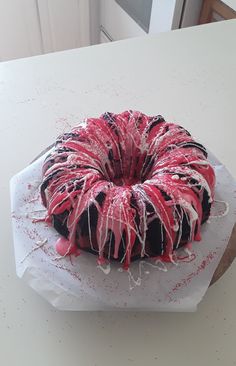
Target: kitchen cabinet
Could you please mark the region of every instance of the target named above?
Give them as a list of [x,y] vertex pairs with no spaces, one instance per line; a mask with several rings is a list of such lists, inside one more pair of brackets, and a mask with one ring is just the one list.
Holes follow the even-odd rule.
[[[83,0],[10,0],[6,1],[0,0],[0,61],[30,56],[84,46],[90,45],[90,14],[93,1]],[[95,18],[95,13],[92,18]]]
[[6,1],[0,0],[0,61],[36,55],[43,53],[43,48],[38,14],[37,3],[35,0],[10,0]]
[[[144,4],[151,7],[148,12],[142,8],[142,1],[128,0],[100,0],[100,15],[100,37],[104,39],[104,33],[111,40],[118,40],[135,37],[143,36],[147,34],[153,34],[179,28],[180,24],[184,1],[182,0],[153,0],[150,4],[150,1]],[[144,21],[142,11],[150,18]]]
[[112,0],[106,1],[108,0],[101,0],[100,4],[101,8],[101,28],[100,40],[102,41],[104,38],[110,40],[119,40],[127,38],[142,36],[147,33],[124,11],[116,1]]
[[42,38],[43,48],[44,52],[51,52],[80,47],[89,45],[90,41],[89,36],[90,36],[89,21],[89,1],[85,0],[37,0],[38,6]]

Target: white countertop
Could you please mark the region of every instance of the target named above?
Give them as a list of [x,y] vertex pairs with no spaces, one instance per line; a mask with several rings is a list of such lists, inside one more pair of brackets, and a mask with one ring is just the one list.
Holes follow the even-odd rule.
[[118,313],[114,312],[98,313],[61,312],[54,309],[15,275],[14,256],[10,222],[9,183],[10,177],[27,165],[38,153],[52,142],[58,134],[83,117],[96,116],[107,110],[117,112],[127,109],[137,109],[149,114],[163,114],[166,119],[183,125],[223,161],[236,178],[236,143],[236,51],[235,46],[236,20],[235,20],[118,42],[19,60],[0,64],[0,97],[1,169],[0,190],[1,194],[0,271],[0,364],[25,366],[80,365],[86,366],[125,365],[192,365],[236,365],[235,337],[236,333],[236,295],[235,288],[236,264],[235,262],[219,282],[209,289],[197,312],[187,314],[175,313]]

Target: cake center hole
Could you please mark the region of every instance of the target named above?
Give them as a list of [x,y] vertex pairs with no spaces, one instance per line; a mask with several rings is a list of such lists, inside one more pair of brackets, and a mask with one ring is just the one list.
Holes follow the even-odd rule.
[[122,151],[121,159],[115,159],[113,152],[110,148],[108,156],[110,162],[105,164],[105,168],[106,172],[105,176],[109,177],[109,181],[113,182],[116,186],[130,186],[143,183],[148,177],[150,173],[153,166],[154,161],[153,156],[145,154],[146,153],[141,154],[141,151],[134,150],[134,148],[130,149],[126,145],[126,151]]

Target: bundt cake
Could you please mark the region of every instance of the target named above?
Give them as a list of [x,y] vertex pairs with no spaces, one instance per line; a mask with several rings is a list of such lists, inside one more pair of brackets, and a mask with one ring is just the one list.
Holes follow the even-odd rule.
[[186,129],[173,123],[166,122],[161,115],[150,117],[138,111],[126,111],[120,114],[106,113],[99,118],[88,118],[85,123],[58,137],[53,149],[46,158],[43,167],[43,178],[41,186],[41,198],[47,210],[47,219],[61,236],[57,244],[57,250],[61,255],[72,254],[79,254],[80,249],[96,254],[99,265],[112,258],[123,263],[124,268],[128,268],[132,260],[145,257],[157,257],[164,261],[172,261],[177,249],[193,241],[201,240],[200,232],[201,226],[208,218],[214,193],[215,179],[214,170],[207,160],[207,151],[203,146],[194,140]]

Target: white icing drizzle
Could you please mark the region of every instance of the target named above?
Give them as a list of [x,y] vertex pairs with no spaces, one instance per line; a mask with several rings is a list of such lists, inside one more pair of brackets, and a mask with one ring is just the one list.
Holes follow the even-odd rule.
[[214,202],[220,203],[224,205],[225,206],[225,210],[220,214],[214,215],[212,214],[211,213],[209,218],[211,219],[214,218],[219,218],[223,217],[227,215],[229,211],[229,203],[225,201],[220,200],[216,200],[215,198]]
[[107,263],[103,265],[97,265],[97,269],[98,268],[106,275],[108,275],[110,272],[111,268],[110,263]]
[[171,176],[172,180],[179,180],[179,175],[175,174],[176,175],[172,175],[172,178]]
[[192,252],[187,248],[184,248],[184,252],[190,257],[192,256]]
[[159,260],[161,259],[156,259],[155,262],[155,266],[150,263],[147,264],[152,265],[150,266],[154,267],[160,270],[161,271],[167,272],[167,268],[163,261]]
[[142,260],[140,261],[138,267],[138,275],[136,279],[135,278],[130,268],[128,270],[124,270],[122,267],[118,268],[119,273],[120,272],[124,272],[128,274],[129,284],[129,289],[132,290],[136,287],[139,286],[141,286],[142,283],[143,273],[147,275],[151,274],[150,273],[150,271],[146,270],[144,270],[145,265],[146,266],[165,272],[167,272],[167,267],[164,263],[164,262],[159,259],[156,259],[153,265],[152,263],[151,263],[145,260],[146,261]]
[[20,262],[22,264],[32,253],[41,248],[48,242],[48,239],[45,238],[43,241],[36,241],[36,246],[31,249]]

